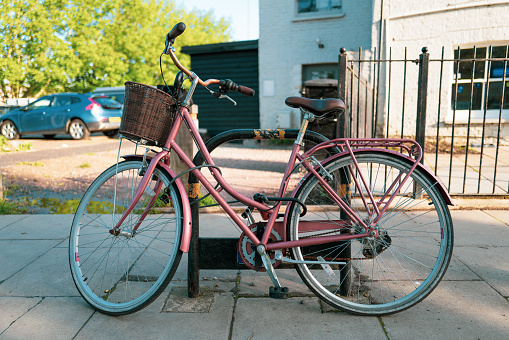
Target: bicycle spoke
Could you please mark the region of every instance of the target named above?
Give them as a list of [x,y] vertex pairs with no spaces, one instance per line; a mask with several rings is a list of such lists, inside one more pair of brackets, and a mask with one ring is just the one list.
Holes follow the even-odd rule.
[[[165,173],[158,169],[152,175],[155,180],[149,182],[146,189],[132,211],[117,230],[116,226],[122,213],[130,203],[142,178],[137,174],[142,165],[141,161],[125,161],[108,169],[95,180],[85,194],[76,213],[71,232],[70,243],[70,261],[73,278],[82,296],[95,308],[105,313],[116,315],[130,313],[144,307],[159,295],[168,283],[176,269],[181,256],[180,245],[183,218],[181,205],[178,192],[175,186],[167,188],[172,179]],[[173,206],[169,208],[166,204],[153,196],[158,189],[170,198]],[[141,213],[148,209],[148,214],[143,219]],[[161,183],[160,187],[155,189],[156,183]]]
[[[350,183],[350,209],[367,225],[373,224],[378,236],[363,237],[341,242],[308,248],[292,248],[292,254],[297,260],[310,259],[321,256],[330,261],[334,274],[330,275],[317,265],[298,264],[297,269],[302,279],[320,298],[337,308],[364,315],[381,315],[393,313],[408,308],[421,300],[434,289],[444,274],[452,252],[452,227],[449,213],[435,182],[430,182],[418,167],[408,176],[410,165],[405,161],[399,161],[390,155],[373,152],[356,156],[359,167],[355,167],[349,155],[329,162],[326,167],[327,172],[338,174],[328,186],[337,188],[340,196],[346,196],[339,189],[344,187],[343,179]],[[292,240],[342,234],[365,234],[365,227],[354,221],[349,221],[321,186],[316,178],[309,177],[301,186],[296,197],[308,206],[308,214],[300,219],[297,209],[290,213],[288,234]],[[373,208],[371,203],[378,204],[383,214],[378,218]],[[333,265],[337,260],[347,262],[343,265]],[[318,226],[314,232],[310,223],[314,223]],[[420,185],[419,189],[414,191],[414,183]],[[383,205],[392,200],[388,208]],[[407,176],[404,186],[400,185]],[[361,174],[366,180],[362,181]]]

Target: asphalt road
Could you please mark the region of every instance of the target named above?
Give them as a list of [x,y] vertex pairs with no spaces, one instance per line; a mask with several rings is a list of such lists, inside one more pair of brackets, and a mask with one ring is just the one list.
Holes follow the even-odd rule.
[[31,151],[23,151],[0,153],[0,167],[14,165],[20,162],[32,162],[55,158],[73,156],[78,154],[105,151],[118,148],[118,139],[106,137],[102,135],[92,135],[89,139],[76,141],[64,136],[55,139],[49,140],[36,136],[30,136],[30,138],[23,138],[10,142],[16,146],[25,143],[32,143]]

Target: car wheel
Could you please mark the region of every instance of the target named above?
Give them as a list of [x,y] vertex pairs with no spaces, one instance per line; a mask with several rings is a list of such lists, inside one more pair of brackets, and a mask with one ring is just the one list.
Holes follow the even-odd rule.
[[19,134],[17,128],[13,122],[9,120],[5,120],[0,126],[0,129],[1,135],[10,140],[13,140],[19,138]]
[[84,122],[79,119],[76,119],[72,120],[69,126],[69,133],[72,139],[77,140],[83,139],[89,137],[90,133],[87,127]]
[[117,129],[113,129],[115,130],[111,130],[103,131],[103,133],[104,135],[111,138],[116,136],[117,135],[119,130]]

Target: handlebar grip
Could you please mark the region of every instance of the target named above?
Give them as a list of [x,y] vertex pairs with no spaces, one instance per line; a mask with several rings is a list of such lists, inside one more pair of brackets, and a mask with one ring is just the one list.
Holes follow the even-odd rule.
[[239,85],[237,91],[247,96],[253,96],[255,95],[255,91],[252,89],[248,87],[242,86]]
[[165,45],[164,54],[169,54],[169,50],[170,46],[172,46],[175,41],[175,39],[179,36],[185,31],[186,27],[186,26],[183,22],[179,22],[179,23],[175,25],[167,35],[166,38]]
[[229,79],[225,79],[227,80],[221,80],[219,83],[219,89],[220,93],[225,93],[229,91],[236,91],[248,96],[254,96],[255,92],[254,90],[248,87],[238,85]]
[[173,42],[174,42],[176,37],[180,36],[185,30],[186,29],[186,25],[182,22],[180,22],[176,24],[168,34],[167,37],[167,39]]

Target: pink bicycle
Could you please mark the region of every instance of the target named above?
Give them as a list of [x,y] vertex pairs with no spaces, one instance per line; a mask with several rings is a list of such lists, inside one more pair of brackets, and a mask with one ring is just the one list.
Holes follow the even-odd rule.
[[[215,164],[189,114],[189,104],[197,85],[205,86],[215,97],[224,98],[229,90],[252,96],[254,91],[229,81],[211,79],[204,81],[181,65],[174,54],[173,43],[186,27],[180,22],[167,34],[164,54],[168,54],[180,71],[171,94],[138,83],[126,83],[126,99],[121,134],[152,154],[122,156],[123,160],[103,172],[91,185],[83,196],[72,223],[69,245],[69,260],[73,279],[81,295],[94,308],[106,314],[120,315],[138,311],[153,301],[171,281],[183,253],[188,251],[192,226],[188,193],[177,174],[170,167],[169,154],[174,151],[240,229],[238,248],[240,256],[248,268],[267,272],[274,284],[269,293],[272,297],[284,298],[289,292],[280,285],[275,268],[282,263],[293,263],[304,283],[320,298],[337,309],[360,315],[383,315],[401,311],[423,300],[438,284],[444,275],[453,253],[453,227],[448,205],[453,204],[443,185],[421,163],[422,149],[415,141],[407,139],[367,139],[347,138],[328,140],[303,153],[303,138],[309,121],[340,113],[345,110],[344,102],[337,99],[315,100],[297,97],[286,98],[286,105],[302,109],[304,117],[276,198],[257,195],[252,199],[242,195],[228,185]],[[182,124],[186,124],[204,156],[205,164],[195,165],[174,140]],[[220,194],[223,190],[248,208],[240,217]],[[301,177],[296,189],[287,196],[286,189],[292,176]],[[190,88],[182,102],[182,76],[191,81]],[[200,172],[206,168],[217,182],[215,186]],[[331,153],[326,159],[319,160],[317,154],[325,149]],[[260,212],[260,221],[256,221],[253,212]],[[209,90],[210,85],[218,85],[218,91]],[[193,197],[199,187],[190,187]]]

